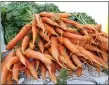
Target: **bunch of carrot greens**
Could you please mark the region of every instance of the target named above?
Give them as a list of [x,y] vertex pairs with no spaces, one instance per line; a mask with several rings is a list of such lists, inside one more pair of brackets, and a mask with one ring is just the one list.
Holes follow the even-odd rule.
[[[19,74],[22,70],[27,76],[29,80],[32,75],[33,78],[38,79],[38,69],[40,69],[41,73],[42,79],[46,79],[46,74],[48,71],[48,74],[53,83],[58,84],[59,82],[63,84],[63,83],[66,84],[67,75],[72,76],[73,72],[76,71],[76,74],[79,78],[82,74],[83,68],[84,63],[90,66],[92,66],[96,68],[99,73],[102,69],[108,69],[108,51],[109,53],[108,44],[108,35],[101,30],[102,28],[100,24],[81,24],[71,19],[68,18],[72,16],[72,14],[68,13],[63,13],[57,12],[59,13],[49,12],[41,12],[39,13],[34,13],[32,16],[32,21],[31,21],[23,26],[19,32],[14,38],[9,41],[6,47],[7,50],[11,50],[11,52],[6,56],[2,62],[2,70],[1,83],[4,84],[9,83],[13,83],[12,79],[18,82],[19,78]],[[56,74],[56,70],[60,72],[61,72],[59,77],[57,79]],[[32,61],[29,60],[32,59]],[[63,79],[60,78],[64,77],[63,78]],[[64,73],[65,75],[62,74]]]

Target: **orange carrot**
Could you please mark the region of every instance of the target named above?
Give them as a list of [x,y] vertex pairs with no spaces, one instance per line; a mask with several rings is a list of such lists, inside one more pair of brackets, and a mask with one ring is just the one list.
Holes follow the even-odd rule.
[[6,48],[7,50],[11,50],[17,43],[19,41],[24,37],[31,28],[31,26],[32,25],[28,24],[26,25],[25,25],[15,37],[7,44]]
[[40,39],[38,43],[38,46],[41,52],[43,53],[44,49],[44,44],[41,39]]
[[28,50],[25,51],[25,53],[26,57],[27,57],[40,60],[45,64],[47,64],[47,65],[52,63],[50,59],[45,57],[44,54],[41,53],[33,50],[28,49]]
[[54,35],[58,36],[58,35],[53,28],[53,27],[45,23],[44,24],[44,25],[48,33],[52,34],[50,35]]
[[45,34],[44,35],[42,31],[40,31],[39,34],[44,40],[48,42],[49,41],[49,37]]
[[36,59],[36,64],[35,68],[36,66],[36,72],[38,69],[40,64],[40,60]]
[[7,78],[7,84],[13,85],[14,83],[14,81],[12,79],[12,72],[9,72]]
[[20,67],[20,65],[21,64],[17,63],[15,65],[14,63],[13,70],[13,79],[18,83],[19,72],[20,70],[19,71]]
[[4,65],[11,57],[15,56],[15,52],[13,51],[11,51],[3,60],[1,64],[1,69],[2,69]]
[[68,13],[57,13],[57,16],[63,18],[67,18],[72,15]]
[[62,30],[66,30],[67,28],[65,23],[61,20],[60,22],[59,20],[59,24]]
[[51,25],[59,27],[57,26],[59,26],[56,22],[51,19],[46,17],[42,17],[42,21]]
[[56,78],[55,71],[56,73],[56,66],[54,62],[52,62],[51,66],[52,70],[51,68],[51,73],[49,72],[50,79],[54,82],[53,83],[57,84],[55,83],[57,83]]
[[55,30],[58,34],[63,34],[65,32],[63,30],[58,27],[56,27]]
[[8,76],[9,70],[7,68],[7,63],[5,63],[2,69],[1,74],[1,85],[4,84],[6,84],[6,81]]
[[71,57],[74,62],[77,66],[78,67],[82,67],[82,63],[78,57],[79,56],[77,56],[74,54],[73,53]]
[[82,25],[78,23],[75,21],[65,18],[61,18],[65,23],[70,24],[78,28],[79,29],[83,29]]
[[31,42],[29,42],[29,45],[30,49],[33,49],[31,50],[35,49],[35,45]]
[[44,26],[41,18],[39,14],[35,14],[35,18],[37,22],[37,26],[42,29],[44,35],[45,30],[46,30]]
[[84,29],[87,29],[95,31],[96,30],[93,25],[89,24],[84,24],[86,25],[82,25]]
[[25,56],[24,56],[19,48],[16,49],[16,54],[21,62],[22,64],[26,66],[26,63],[25,65],[26,61]]
[[35,68],[28,59],[26,59],[26,63],[27,67],[32,75],[35,79],[38,79],[38,76],[36,71]]
[[60,55],[64,57],[66,61],[66,66],[71,69],[75,70],[77,68],[75,66],[70,59],[70,58],[65,50],[65,49],[62,45],[58,44],[58,47]]
[[78,67],[80,68],[77,68],[77,75],[79,78],[82,74],[82,67]]
[[29,44],[29,37],[26,35],[23,39],[21,48],[23,53],[25,52],[23,51],[25,51]]
[[25,67],[24,72],[29,80],[30,80],[31,76],[31,75],[30,71],[26,68]]
[[71,32],[76,33],[77,31],[77,29],[74,29],[70,27],[67,27],[66,30],[67,32]]
[[82,40],[88,40],[92,38],[89,36],[83,36],[76,34],[68,32],[64,32],[63,35],[65,37],[73,39]]
[[11,66],[16,63],[19,62],[19,58],[16,56],[14,56],[10,58],[7,63],[7,69],[10,70]]
[[40,16],[45,17],[55,17],[55,14],[51,12],[42,12],[41,11]]
[[46,48],[50,47],[50,42],[48,42],[43,46]]
[[108,55],[106,51],[102,50],[101,56],[103,60],[107,63],[108,63]]
[[47,70],[44,64],[42,62],[40,63],[41,73],[42,79],[45,80],[46,74],[46,70]]
[[38,27],[37,29],[35,19],[32,23],[32,29],[33,39],[32,43],[33,41],[33,44],[34,46],[37,36],[38,29],[37,31]]

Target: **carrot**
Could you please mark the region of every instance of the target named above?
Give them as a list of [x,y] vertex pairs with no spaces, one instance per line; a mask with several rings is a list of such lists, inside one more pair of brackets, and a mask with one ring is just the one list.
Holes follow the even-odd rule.
[[86,44],[84,45],[85,49],[86,49],[90,51],[95,51],[101,53],[101,50],[98,48],[90,44]]
[[83,40],[88,40],[92,38],[89,36],[83,36],[76,34],[68,32],[64,32],[63,35],[64,37],[72,39]]
[[39,52],[37,52],[29,49],[25,51],[25,53],[26,57],[27,57],[40,60],[45,64],[47,64],[47,65],[52,63],[50,59],[45,57],[44,54],[43,54]]
[[59,24],[62,30],[66,30],[67,28],[65,23],[61,20],[60,22],[59,20]]
[[15,56],[15,52],[13,51],[11,51],[3,60],[1,64],[1,69],[2,69],[4,65],[11,57]]
[[24,37],[31,28],[31,25],[30,24],[26,24],[15,37],[7,44],[6,48],[7,50],[11,50],[17,43],[19,41]]
[[72,15],[68,13],[57,13],[57,16],[61,18],[67,18]]
[[21,48],[23,53],[25,52],[23,51],[25,51],[29,44],[29,37],[26,35],[23,39]]
[[42,17],[42,21],[48,24],[59,27],[59,26],[56,22],[51,19],[46,17]]
[[17,64],[14,64],[13,69],[13,78],[18,84],[18,80],[19,74],[20,64],[19,63],[15,63]]
[[48,42],[49,41],[49,37],[45,34],[44,35],[42,31],[40,31],[39,34],[44,40]]
[[63,34],[65,32],[63,30],[58,27],[56,27],[55,30],[58,34]]
[[16,57],[17,55],[22,64],[26,66],[25,62],[26,64],[26,61],[25,56],[24,56],[19,48],[17,48],[16,51]]
[[35,68],[28,59],[26,59],[26,63],[27,67],[29,70],[32,76],[36,79],[38,79],[38,76],[36,71]]
[[107,63],[108,63],[108,55],[106,51],[102,50],[101,56],[103,60]]
[[54,27],[47,24],[45,22],[44,25],[48,33],[52,34],[50,35],[54,35],[58,36],[58,35],[53,28]]
[[61,63],[66,64],[67,62],[63,56],[59,56],[59,60]]
[[35,49],[35,46],[30,40],[29,45],[30,49],[33,49],[31,50]]
[[52,82],[56,84],[57,82],[55,73],[56,71],[56,66],[54,62],[52,62],[51,66],[52,70],[51,68],[51,74],[49,71],[50,80],[51,78]]
[[1,71],[1,85],[4,84],[6,84],[6,81],[8,76],[9,70],[7,68],[7,63],[5,63]]
[[70,58],[65,50],[65,49],[62,45],[58,44],[58,47],[60,55],[64,57],[66,61],[66,66],[71,69],[75,70],[77,68],[75,66],[70,59]]
[[35,44],[37,36],[38,30],[37,31],[38,27],[36,27],[36,24],[35,19],[32,23],[32,28],[33,40],[32,38],[33,46]]
[[50,46],[49,51],[53,58],[57,61],[60,66],[62,66],[61,63],[60,64],[58,57],[59,59],[59,53],[57,45],[57,41],[55,37],[53,36],[49,39],[53,42],[51,42],[51,48]]
[[78,23],[75,21],[65,18],[61,18],[61,20],[68,24],[70,24],[74,26],[78,29],[83,29],[82,25]]
[[11,66],[16,63],[19,62],[19,58],[16,56],[14,56],[10,58],[7,63],[7,69],[10,70]]
[[78,67],[80,68],[77,68],[77,75],[79,78],[82,74],[82,67]]
[[38,69],[40,64],[40,60],[36,59],[36,64],[35,68],[36,66],[36,72]]
[[67,32],[71,32],[76,33],[77,31],[77,29],[74,29],[70,27],[67,27],[66,30]]
[[41,39],[40,39],[38,43],[38,46],[41,52],[43,53],[44,49],[44,44]]
[[74,54],[73,53],[71,57],[74,62],[77,66],[78,67],[82,67],[82,63],[79,58],[79,57]]
[[50,42],[48,42],[43,46],[46,48],[50,47]]
[[26,68],[25,67],[24,72],[29,80],[30,80],[31,76],[31,75],[30,71]]
[[42,12],[41,11],[40,16],[45,17],[56,17],[54,13],[50,12]]
[[45,28],[43,24],[42,20],[39,14],[35,14],[35,18],[37,22],[37,26],[42,29],[43,33],[44,33],[46,29]]
[[7,78],[7,84],[9,84],[13,85],[14,83],[12,79],[12,72],[9,72]]
[[44,64],[42,62],[40,63],[41,73],[42,79],[45,80],[46,74],[46,70],[47,70]]

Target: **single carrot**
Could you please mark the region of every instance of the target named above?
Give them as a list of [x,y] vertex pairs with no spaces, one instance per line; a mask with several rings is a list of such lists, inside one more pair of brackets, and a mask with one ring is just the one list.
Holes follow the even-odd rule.
[[19,63],[15,63],[13,67],[13,72],[12,70],[13,74],[13,78],[18,84],[18,80],[20,69],[19,71],[20,67],[20,64]]
[[35,46],[30,40],[29,45],[30,49],[33,49],[31,50],[35,49]]
[[65,32],[63,30],[58,27],[56,27],[55,30],[58,34],[63,34]]
[[27,35],[23,38],[22,42],[22,46],[21,47],[23,54],[24,52],[25,51],[29,44],[29,37]]
[[25,62],[26,64],[26,61],[25,56],[24,56],[19,48],[17,48],[16,51],[16,57],[17,55],[22,64],[26,66]]
[[42,12],[41,11],[40,16],[45,17],[55,17],[55,14],[51,12]]
[[42,79],[45,80],[46,76],[46,72],[47,70],[44,64],[42,62],[40,63],[41,73]]
[[14,81],[12,79],[12,72],[9,72],[7,78],[7,83],[5,84],[8,84],[13,85],[14,83]]
[[67,18],[72,15],[68,13],[57,13],[57,16],[61,18]]
[[37,26],[42,29],[43,35],[46,29],[43,24],[42,20],[39,14],[35,14],[35,18],[37,22]]
[[54,27],[47,24],[45,22],[44,25],[48,33],[52,34],[50,35],[54,35],[58,36],[58,35],[53,28]]
[[78,29],[83,29],[82,25],[78,23],[75,21],[71,20],[67,18],[61,18],[61,20],[68,24],[70,24],[74,26]]
[[59,60],[61,63],[66,64],[67,62],[63,56],[59,56]]
[[66,30],[68,32],[76,33],[77,31],[77,29],[74,29],[70,27],[67,27]]
[[85,49],[86,49],[90,51],[95,51],[101,53],[101,50],[98,48],[90,44],[86,44],[84,45]]
[[108,63],[108,55],[106,51],[102,50],[101,56],[103,60],[107,63]]
[[30,71],[26,68],[25,67],[24,72],[29,80],[30,80],[31,76],[31,75]]
[[36,79],[38,79],[37,70],[36,72],[35,68],[28,59],[26,59],[26,63],[27,67],[29,70],[32,76]]
[[42,17],[42,21],[46,23],[51,25],[59,27],[57,26],[59,26],[56,22],[51,19],[46,17]]
[[71,57],[74,62],[77,66],[78,67],[82,67],[82,63],[77,55],[73,54],[72,55]]
[[77,70],[77,75],[79,78],[82,74],[82,67],[78,67]]
[[73,39],[82,40],[90,40],[92,38],[89,36],[84,36],[72,33],[68,32],[64,32],[63,35],[64,37]]
[[13,51],[11,51],[3,60],[1,64],[1,69],[2,69],[4,65],[11,57],[15,56],[15,52]]
[[31,50],[29,49],[25,51],[25,53],[26,57],[27,57],[40,60],[45,64],[51,64],[52,63],[50,59],[45,57],[44,54],[41,53],[33,50]]
[[6,48],[7,50],[11,50],[17,43],[19,41],[24,37],[31,28],[31,25],[30,24],[26,24],[15,37],[7,44]]
[[55,73],[56,71],[56,66],[54,62],[52,62],[51,66],[52,70],[51,68],[51,74],[49,71],[50,80],[51,78],[52,82],[56,84],[57,82]]
[[65,48],[60,44],[58,44],[58,47],[60,55],[64,57],[66,61],[66,66],[71,69],[75,70],[76,68],[76,67],[72,62],[70,59],[70,58],[65,50]]
[[41,39],[40,39],[38,43],[38,46],[41,52],[43,53],[44,49],[44,44]]
[[48,42],[49,40],[49,35],[48,37],[45,33],[44,35],[42,31],[40,31],[39,34],[44,40]]
[[37,31],[38,27],[36,27],[36,23],[35,19],[32,23],[32,28],[33,40],[32,38],[33,46],[35,44],[37,36],[38,30]]
[[47,42],[44,46],[45,48],[49,48],[50,46],[50,42]]
[[36,64],[35,68],[36,66],[36,72],[38,69],[40,64],[40,60],[36,59]]
[[16,56],[14,56],[10,58],[7,63],[7,68],[9,71],[12,66],[14,64],[18,62],[19,62],[19,58]]
[[9,70],[7,68],[7,63],[5,63],[1,71],[1,85],[4,84],[6,84],[6,81],[8,76]]
[[66,30],[67,28],[65,23],[61,20],[62,21],[59,21],[60,28],[63,30]]

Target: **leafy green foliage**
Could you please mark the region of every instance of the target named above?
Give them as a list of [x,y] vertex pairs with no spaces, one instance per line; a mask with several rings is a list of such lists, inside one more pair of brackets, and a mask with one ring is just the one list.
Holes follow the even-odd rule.
[[1,12],[2,16],[1,14],[2,19],[2,23],[4,30],[5,43],[7,44],[19,31],[22,27],[24,25],[27,23],[31,23],[30,22],[32,19],[33,14],[35,13],[39,13],[44,11],[49,12],[59,12],[59,11],[58,7],[53,4],[46,4],[40,5],[36,3],[32,2],[10,2],[7,4],[4,3],[6,2],[2,3],[2,10]]
[[60,72],[60,74],[57,79],[57,85],[67,85],[68,72],[68,70],[64,68],[62,68]]
[[72,19],[78,22],[78,23],[85,24],[97,24],[93,18],[85,13],[75,13],[75,12],[71,14],[73,15],[69,18]]

